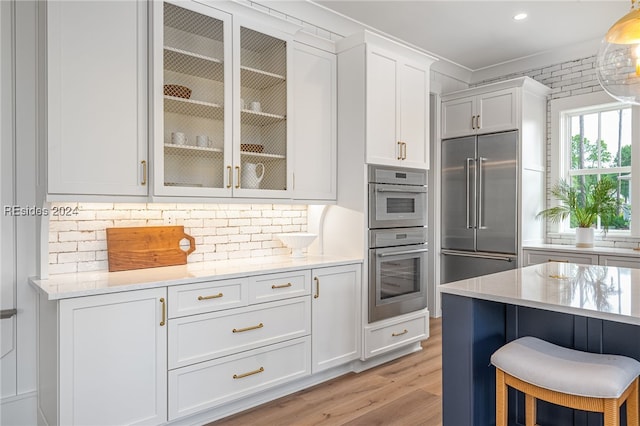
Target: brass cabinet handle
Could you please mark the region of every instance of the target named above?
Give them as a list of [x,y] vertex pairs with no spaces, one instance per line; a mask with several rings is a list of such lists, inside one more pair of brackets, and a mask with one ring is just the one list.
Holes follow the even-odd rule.
[[166,305],[165,300],[164,298],[160,298],[159,301],[161,303],[162,309],[162,314],[161,321],[159,325],[162,326],[164,326],[166,321]]
[[316,282],[316,294],[315,292],[314,297],[315,299],[319,298],[320,294],[320,282],[318,277],[314,277],[314,281]]
[[147,181],[147,164],[146,160],[142,160],[141,162],[142,168],[142,178],[141,185],[146,185]]
[[207,300],[219,298],[223,297],[223,293],[218,293],[218,294],[206,296],[198,296],[198,298],[197,299],[201,301],[202,300]]
[[397,142],[398,148],[398,154],[397,159],[400,160],[402,159],[402,142],[400,141]]
[[263,367],[260,367],[259,369],[245,373],[239,374],[235,374],[233,375],[233,379],[240,379],[249,376],[257,374],[265,371]]
[[397,337],[408,333],[408,330],[406,329],[405,328],[402,332],[398,333],[392,333],[392,337]]
[[481,128],[480,117],[480,115],[477,115],[476,118],[476,128],[479,129]]
[[237,174],[237,179],[235,187],[236,189],[239,188],[240,188],[241,174],[241,170],[240,166],[235,166]]
[[228,179],[227,188],[231,188],[232,184],[233,177],[232,174],[232,168],[231,166],[227,166],[228,175]]
[[565,260],[551,259],[552,258],[548,259],[548,262],[552,262],[565,263],[569,263],[569,260]]
[[234,333],[238,333],[252,330],[259,329],[264,327],[263,323],[259,323],[258,325],[237,329],[235,328],[231,331]]
[[472,129],[473,129],[477,128],[475,126],[475,116],[476,115],[472,116],[471,121]]
[[407,159],[407,145],[404,141],[402,144],[403,152],[402,159],[405,160]]
[[271,287],[272,289],[276,289],[287,288],[292,286],[292,283],[288,282],[290,283],[279,285],[272,285]]

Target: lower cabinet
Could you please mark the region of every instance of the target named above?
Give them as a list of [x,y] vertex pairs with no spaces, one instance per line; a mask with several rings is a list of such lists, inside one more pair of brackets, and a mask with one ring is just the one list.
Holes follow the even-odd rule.
[[51,425],[125,425],[160,424],[166,422],[167,404],[167,336],[165,324],[166,288],[159,288],[51,301],[40,299],[39,319],[39,367],[38,371],[39,401],[39,423]]
[[313,281],[312,318],[312,372],[316,373],[338,365],[344,364],[360,357],[361,326],[360,321],[361,265],[349,265],[348,266],[321,268],[312,270]]
[[548,251],[535,249],[525,249],[523,252],[524,261],[522,266],[526,266],[554,261],[556,262],[573,263],[595,265],[632,268],[640,268],[640,256],[630,256],[612,255],[593,253],[587,253],[576,250],[564,252],[563,251],[551,250]]
[[613,256],[609,255],[599,255],[599,265],[606,266],[620,267],[633,268],[640,268],[640,257]]
[[429,321],[428,312],[421,311],[416,313],[407,315],[401,318],[382,321],[365,327],[364,336],[365,345],[364,352],[364,358],[370,358],[399,348],[406,345],[424,340],[429,337]]
[[330,368],[341,366],[361,357],[361,264],[291,271],[89,296],[50,300],[41,292],[39,303],[38,364],[39,424],[56,425],[159,425],[209,410],[223,409],[224,405]]

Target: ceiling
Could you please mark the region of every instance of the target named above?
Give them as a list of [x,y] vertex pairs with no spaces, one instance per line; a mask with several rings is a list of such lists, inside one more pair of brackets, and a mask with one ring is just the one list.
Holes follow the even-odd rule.
[[[320,0],[316,3],[390,35],[398,38],[472,71],[476,71],[499,64],[515,61],[573,45],[590,41],[597,47],[596,41],[601,39],[611,25],[630,10],[630,1],[622,0],[594,1],[575,0],[569,1],[459,1],[455,0],[443,1],[417,0],[409,1],[359,0],[355,1],[333,0]],[[515,21],[512,16],[525,11],[529,16],[521,21]]]

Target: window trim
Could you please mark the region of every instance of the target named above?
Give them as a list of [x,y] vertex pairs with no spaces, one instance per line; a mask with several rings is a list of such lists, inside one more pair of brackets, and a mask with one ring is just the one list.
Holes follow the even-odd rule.
[[[628,106],[616,100],[603,91],[568,97],[550,100],[550,172],[546,195],[549,208],[559,204],[556,200],[550,197],[549,188],[561,179],[569,179],[568,174],[561,175],[561,169],[568,171],[570,163],[570,149],[568,144],[561,144],[562,136],[566,140],[570,130],[567,125],[566,115],[587,112],[595,110]],[[640,235],[640,107],[632,106],[631,119],[632,156],[631,199],[637,203],[636,208],[632,208],[630,231],[614,231],[617,235],[637,237]],[[568,233],[568,219],[563,223],[547,223],[547,233]],[[632,171],[635,166],[636,172]]]

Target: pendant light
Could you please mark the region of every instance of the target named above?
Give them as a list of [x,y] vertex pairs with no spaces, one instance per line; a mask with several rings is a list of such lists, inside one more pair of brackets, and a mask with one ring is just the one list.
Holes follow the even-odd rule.
[[616,99],[627,103],[640,104],[640,0],[631,0],[631,11],[615,23],[608,31],[601,44],[596,61],[596,72],[599,82],[605,91]]

